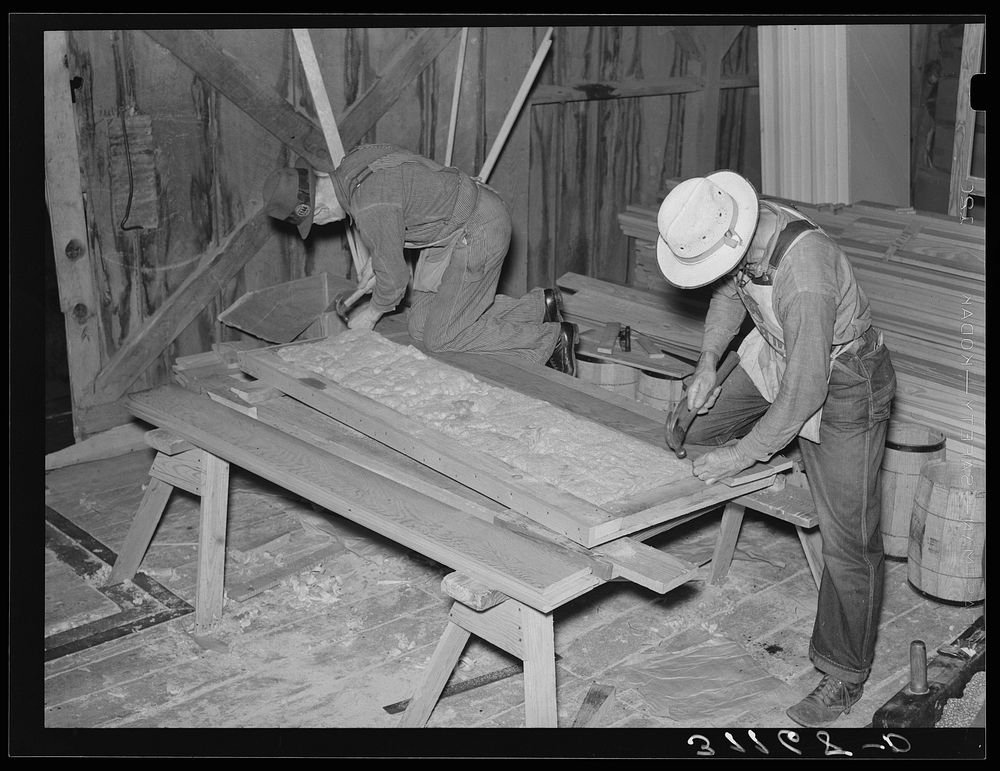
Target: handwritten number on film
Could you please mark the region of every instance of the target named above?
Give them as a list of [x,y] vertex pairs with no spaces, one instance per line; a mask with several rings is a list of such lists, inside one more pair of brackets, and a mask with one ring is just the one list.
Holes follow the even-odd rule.
[[[863,745],[863,749],[874,748],[899,753],[908,752],[911,746],[909,741],[899,734],[888,733],[882,735],[882,743],[868,743]],[[821,744],[824,756],[853,756],[854,753],[835,744],[827,731],[820,730],[816,733],[816,737]],[[777,739],[784,748],[798,755],[802,754],[800,747],[800,735],[794,730],[782,729],[777,732]],[[696,752],[697,756],[715,756],[716,752],[708,738],[700,734],[693,734],[687,739],[687,744],[693,747],[697,746]],[[748,730],[747,735],[761,754],[770,754],[769,750],[758,738],[753,730]],[[731,749],[745,754],[747,750],[737,741],[733,734],[727,731],[723,734],[728,741]]]

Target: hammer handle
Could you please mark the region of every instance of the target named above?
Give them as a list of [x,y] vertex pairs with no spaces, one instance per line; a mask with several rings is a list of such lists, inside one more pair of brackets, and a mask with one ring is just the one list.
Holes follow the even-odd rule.
[[[674,448],[675,453],[682,450],[683,440],[697,414],[697,410],[689,409],[685,396],[675,407],[675,412],[671,419],[670,423],[677,427],[678,439],[678,447]],[[716,387],[722,384],[739,362],[739,356],[735,351],[731,351],[718,368],[716,374]],[[668,424],[668,431],[672,427]],[[685,453],[678,457],[685,457]]]

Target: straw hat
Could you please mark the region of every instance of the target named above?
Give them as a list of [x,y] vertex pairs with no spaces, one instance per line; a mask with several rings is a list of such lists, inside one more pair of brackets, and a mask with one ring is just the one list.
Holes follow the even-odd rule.
[[302,238],[306,238],[312,225],[315,208],[316,175],[310,165],[302,158],[298,158],[294,167],[277,169],[268,176],[263,185],[264,211],[270,216],[296,225]]
[[738,264],[748,247],[756,228],[758,217],[758,196],[751,183],[735,172],[719,171],[707,176],[688,179],[676,186],[663,201],[658,212],[657,262],[662,273],[671,284],[684,288],[694,288],[708,284],[730,271]]

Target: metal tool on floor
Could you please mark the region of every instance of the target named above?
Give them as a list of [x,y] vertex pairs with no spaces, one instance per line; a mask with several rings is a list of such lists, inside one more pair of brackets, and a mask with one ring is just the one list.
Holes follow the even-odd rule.
[[[682,397],[668,417],[665,428],[665,437],[667,446],[681,459],[687,457],[687,452],[684,446],[685,437],[693,421],[697,414],[697,410],[689,410],[686,397]],[[731,351],[717,370],[716,386],[720,386],[739,363],[739,356],[735,351]]]

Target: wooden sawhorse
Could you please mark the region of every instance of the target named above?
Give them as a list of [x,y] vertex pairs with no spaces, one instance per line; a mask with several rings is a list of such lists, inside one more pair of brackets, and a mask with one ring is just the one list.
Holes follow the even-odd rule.
[[200,497],[200,519],[195,610],[195,634],[210,634],[221,620],[224,602],[224,569],[230,463],[210,453],[194,447],[185,440],[164,429],[156,429],[146,433],[146,443],[158,451],[150,469],[150,480],[121,550],[106,584],[113,585],[131,579],[135,574],[147,550],[173,489],[177,487]]
[[526,727],[557,727],[556,679],[553,618],[551,612],[544,613],[494,590],[463,574],[454,571],[442,580],[442,590],[455,600],[450,610],[446,628],[430,660],[422,680],[417,687],[400,722],[400,727],[423,727],[429,718],[471,635],[475,635],[522,660],[524,667],[525,720]]
[[734,499],[726,505],[722,517],[720,530],[712,560],[711,582],[717,584],[724,583],[733,558],[742,522],[747,508],[794,524],[809,567],[817,587],[819,587],[824,567],[821,536],[818,527],[818,516],[804,477],[798,470],[788,473],[787,481],[780,477],[772,487]]

